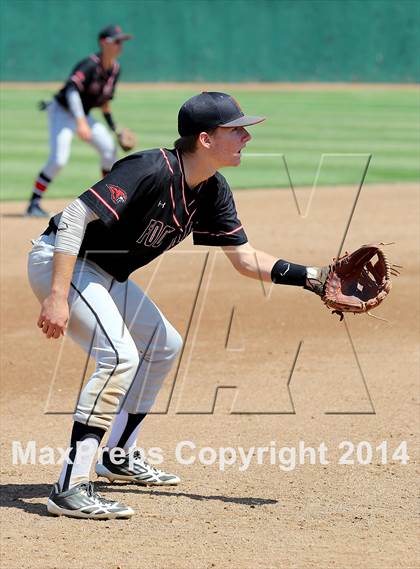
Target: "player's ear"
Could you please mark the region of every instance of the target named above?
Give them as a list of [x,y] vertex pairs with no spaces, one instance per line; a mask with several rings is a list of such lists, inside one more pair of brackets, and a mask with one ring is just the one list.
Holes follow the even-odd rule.
[[208,132],[201,132],[198,136],[198,142],[205,148],[210,148],[211,142],[211,138]]

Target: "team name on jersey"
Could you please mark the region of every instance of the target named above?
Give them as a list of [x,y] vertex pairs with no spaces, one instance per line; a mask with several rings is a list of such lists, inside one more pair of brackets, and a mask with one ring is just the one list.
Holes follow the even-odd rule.
[[147,247],[159,247],[167,235],[175,231],[175,228],[165,224],[161,221],[153,219],[151,219],[148,225],[142,235],[138,238],[136,242],[143,245]]
[[177,236],[172,239],[170,243],[166,248],[166,250],[168,250],[174,247],[187,237],[191,232],[193,227],[193,222],[191,221],[183,228],[183,232]]
[[[174,232],[176,228],[165,224],[162,221],[151,219],[146,229],[136,241],[137,243],[148,247],[152,247],[156,248],[161,246],[166,236]],[[168,250],[174,247],[184,239],[191,233],[193,225],[191,220],[183,229],[182,233],[172,238],[169,244],[164,250]]]

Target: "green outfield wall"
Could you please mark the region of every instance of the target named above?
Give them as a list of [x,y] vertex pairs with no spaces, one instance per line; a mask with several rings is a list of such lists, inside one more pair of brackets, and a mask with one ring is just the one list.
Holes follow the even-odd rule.
[[414,0],[118,0],[0,0],[1,28],[0,33],[1,81],[52,81],[64,79],[75,62],[96,49],[97,30],[110,23],[117,23],[136,37],[126,44],[121,60],[124,81],[302,81],[413,82],[418,80],[419,68],[420,1]]

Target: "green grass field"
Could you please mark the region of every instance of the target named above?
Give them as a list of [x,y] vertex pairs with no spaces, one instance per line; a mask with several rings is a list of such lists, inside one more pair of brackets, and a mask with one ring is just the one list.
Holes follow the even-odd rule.
[[[233,91],[244,110],[251,114],[264,114],[269,118],[264,124],[249,129],[254,138],[247,148],[247,153],[259,156],[245,155],[241,168],[229,169],[223,172],[234,188],[287,187],[289,183],[282,156],[266,156],[272,154],[285,156],[293,184],[297,186],[311,186],[314,182],[322,154],[326,155],[323,160],[317,183],[321,185],[351,184],[359,182],[369,153],[372,158],[365,182],[405,182],[418,180],[419,150],[419,136],[418,95],[414,90],[326,91]],[[1,130],[0,149],[1,153],[0,176],[2,200],[27,199],[34,179],[48,157],[47,116],[36,109],[37,100],[51,96],[49,89],[14,89],[6,87],[1,90]],[[161,90],[157,86],[155,91],[125,90],[122,84],[113,105],[115,117],[120,124],[131,127],[139,136],[139,150],[161,146],[171,146],[176,136],[176,118],[179,105],[196,92],[189,90]],[[48,198],[76,196],[99,178],[99,170],[96,152],[90,146],[75,138],[69,163],[48,191]]]

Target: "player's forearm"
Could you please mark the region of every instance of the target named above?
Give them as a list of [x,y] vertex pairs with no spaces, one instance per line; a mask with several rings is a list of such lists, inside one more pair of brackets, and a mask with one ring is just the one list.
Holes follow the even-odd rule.
[[68,255],[63,253],[55,252],[53,262],[53,273],[50,294],[58,298],[65,300],[68,296],[72,277],[74,268],[77,258],[75,255]]
[[109,127],[113,132],[117,132],[117,126],[114,120],[113,116],[111,112],[111,107],[108,102],[107,104],[103,105],[102,108],[103,115]]
[[109,101],[106,101],[101,107],[101,109],[104,114],[107,113],[111,113],[111,105]]
[[69,292],[70,284],[74,267],[88,223],[98,218],[97,215],[85,204],[79,199],[77,199],[64,209],[58,225],[54,250],[54,263],[53,278],[51,292],[55,294],[62,294],[66,296]]
[[[232,262],[237,270],[244,276],[255,279],[262,280],[266,282],[271,282],[271,272],[274,265],[277,261],[279,259],[265,252],[249,248],[250,249],[241,253],[238,259],[231,259]],[[232,252],[226,251],[226,253],[229,257],[236,254]]]
[[265,252],[254,249],[249,243],[239,247],[224,247],[224,251],[228,256],[234,266],[242,275],[267,282],[296,286],[301,286],[318,294],[322,293],[326,272],[324,268],[296,264],[273,256]]

